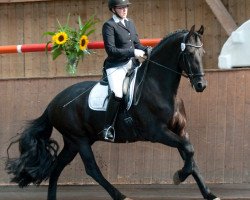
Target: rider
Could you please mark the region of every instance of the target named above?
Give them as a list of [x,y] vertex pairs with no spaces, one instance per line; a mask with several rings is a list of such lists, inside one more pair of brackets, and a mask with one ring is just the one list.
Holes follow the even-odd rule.
[[[105,140],[114,141],[114,125],[123,95],[122,87],[125,76],[128,70],[132,68],[133,64],[132,58],[134,57],[138,59],[145,56],[146,47],[140,44],[136,30],[135,26],[132,20],[127,18],[128,8],[131,3],[127,0],[109,0],[108,5],[109,9],[113,14],[112,18],[105,22],[102,29],[102,33],[104,42],[105,49],[108,56],[104,63],[104,68],[106,72],[111,91],[111,94],[109,98],[109,102],[107,106],[106,116],[104,129],[102,134]],[[141,62],[142,60],[138,60]]]

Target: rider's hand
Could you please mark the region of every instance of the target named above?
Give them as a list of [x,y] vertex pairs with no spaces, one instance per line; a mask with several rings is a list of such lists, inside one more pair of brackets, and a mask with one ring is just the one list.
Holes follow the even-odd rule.
[[134,49],[134,54],[135,56],[139,61],[141,63],[145,60],[146,56],[144,51],[139,49]]

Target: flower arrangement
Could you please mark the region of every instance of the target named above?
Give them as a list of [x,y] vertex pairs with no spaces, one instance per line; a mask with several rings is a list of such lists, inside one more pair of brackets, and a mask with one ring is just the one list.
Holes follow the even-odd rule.
[[76,73],[79,60],[81,58],[83,59],[86,54],[91,54],[92,52],[87,48],[89,41],[88,36],[94,32],[96,30],[91,27],[98,21],[95,20],[93,16],[83,24],[81,19],[79,15],[78,20],[79,30],[73,28],[68,25],[70,15],[69,14],[66,25],[62,26],[58,20],[57,19],[59,25],[58,29],[54,32],[47,32],[43,34],[52,36],[51,41],[47,42],[47,46],[52,43],[52,49],[51,51],[53,60],[54,60],[59,56],[64,53],[67,59],[66,70],[69,74],[73,75]]

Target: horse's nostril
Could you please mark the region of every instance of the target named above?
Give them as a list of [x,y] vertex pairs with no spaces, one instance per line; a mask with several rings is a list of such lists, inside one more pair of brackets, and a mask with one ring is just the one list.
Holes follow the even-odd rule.
[[200,90],[203,86],[202,83],[198,83],[197,86]]
[[203,82],[198,82],[197,85],[197,90],[198,92],[202,92],[206,87],[206,84],[201,83]]

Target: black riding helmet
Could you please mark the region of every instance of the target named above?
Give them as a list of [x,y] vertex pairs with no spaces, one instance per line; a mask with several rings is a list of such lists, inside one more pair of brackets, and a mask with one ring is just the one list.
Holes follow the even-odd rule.
[[109,0],[108,3],[109,10],[112,11],[112,8],[119,6],[126,6],[132,4],[128,1],[130,0]]

